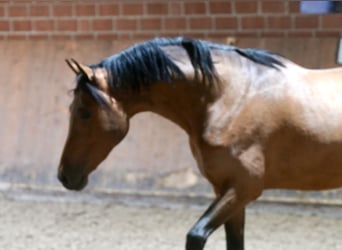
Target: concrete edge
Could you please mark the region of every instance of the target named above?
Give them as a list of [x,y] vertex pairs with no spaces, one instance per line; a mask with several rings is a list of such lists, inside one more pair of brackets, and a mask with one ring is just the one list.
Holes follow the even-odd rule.
[[[214,195],[203,193],[202,194],[187,192],[187,194],[170,191],[162,191],[150,190],[146,191],[142,190],[126,189],[102,189],[86,190],[79,192],[66,190],[62,187],[43,186],[22,184],[4,183],[0,183],[0,194],[3,198],[15,200],[49,201],[64,202],[106,203],[119,203],[131,205],[158,206],[166,207],[181,206],[202,207],[208,205],[213,200]],[[266,204],[293,205],[326,206],[342,206],[342,200],[338,199],[317,199],[313,198],[281,197],[269,196],[262,196],[253,203]]]

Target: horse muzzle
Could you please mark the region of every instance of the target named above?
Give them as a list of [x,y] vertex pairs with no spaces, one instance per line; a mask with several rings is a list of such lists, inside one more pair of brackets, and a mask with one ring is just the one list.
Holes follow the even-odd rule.
[[78,175],[76,176],[75,174],[69,175],[71,174],[66,174],[62,169],[64,168],[60,167],[58,173],[58,177],[59,181],[63,184],[64,187],[70,190],[80,191],[81,190],[87,185],[88,181],[88,180],[87,176],[83,175]]

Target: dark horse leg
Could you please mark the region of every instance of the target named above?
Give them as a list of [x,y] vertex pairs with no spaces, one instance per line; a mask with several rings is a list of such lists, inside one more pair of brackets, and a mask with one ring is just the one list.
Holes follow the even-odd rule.
[[244,235],[245,215],[245,209],[243,208],[238,212],[233,215],[225,224],[226,241],[227,245],[227,250],[243,250],[244,248]]
[[244,207],[244,203],[238,201],[234,190],[230,189],[222,196],[215,199],[215,200],[206,211],[200,218],[187,235],[186,244],[186,250],[203,250],[205,244],[207,239],[213,231],[214,231],[221,225],[225,224],[225,226],[227,237],[227,246],[229,250],[244,250],[243,241]]

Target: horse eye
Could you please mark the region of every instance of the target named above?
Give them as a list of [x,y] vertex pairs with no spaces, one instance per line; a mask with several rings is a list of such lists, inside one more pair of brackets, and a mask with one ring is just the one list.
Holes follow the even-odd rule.
[[91,113],[87,110],[84,108],[78,108],[77,111],[78,115],[80,119],[85,120],[89,119],[91,117]]

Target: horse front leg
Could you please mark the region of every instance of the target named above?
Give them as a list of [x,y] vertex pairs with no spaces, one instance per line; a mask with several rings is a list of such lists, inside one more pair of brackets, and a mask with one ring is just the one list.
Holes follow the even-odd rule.
[[215,199],[214,201],[206,211],[192,228],[187,235],[186,244],[186,250],[203,250],[205,244],[207,240],[211,233],[215,231],[218,227],[224,224],[227,224],[226,229],[228,229],[228,238],[227,238],[229,250],[243,250],[243,232],[242,234],[238,231],[243,230],[243,225],[244,220],[241,216],[245,214],[240,212],[243,210],[246,203],[238,199],[235,189],[232,188],[228,190],[223,195]]

